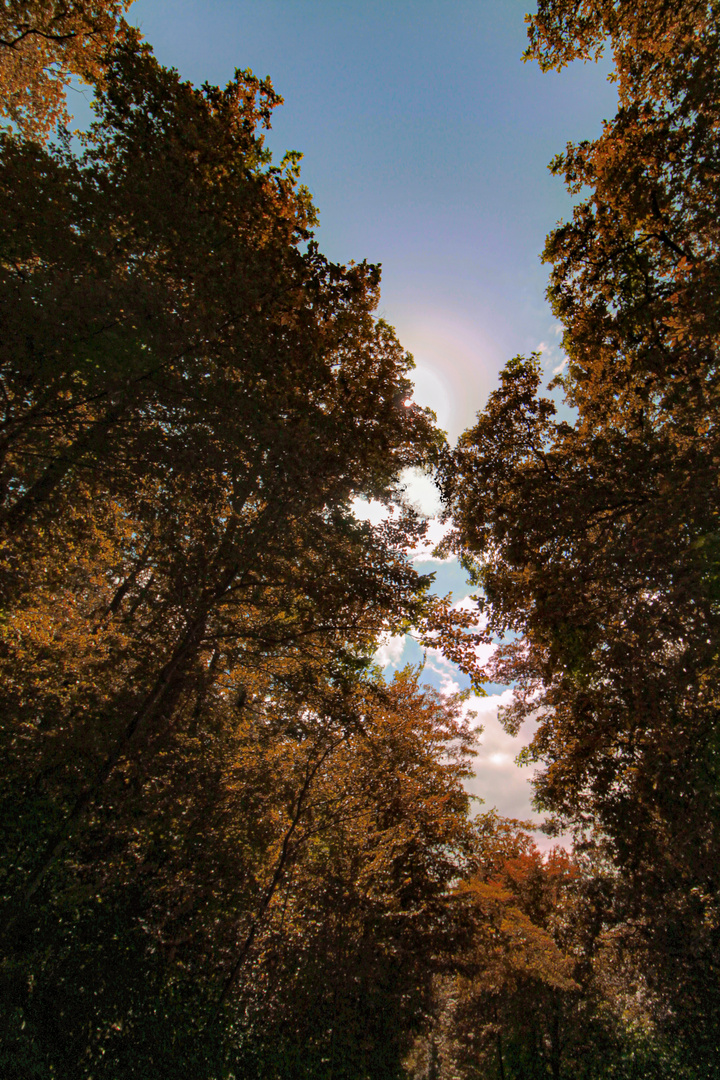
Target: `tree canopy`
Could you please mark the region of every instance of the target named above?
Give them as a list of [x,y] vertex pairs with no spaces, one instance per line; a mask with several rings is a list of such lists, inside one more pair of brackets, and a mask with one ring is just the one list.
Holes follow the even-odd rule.
[[532,713],[540,721],[528,756],[544,764],[537,783],[537,802],[587,837],[596,834],[628,877],[626,909],[650,944],[647,962],[653,984],[667,1001],[667,1022],[681,1041],[689,1030],[700,1062],[713,1060],[718,1003],[714,993],[717,950],[718,775],[716,698],[718,635],[716,551],[718,504],[717,474],[716,169],[718,11],[712,3],[566,4],[550,0],[530,20],[530,57],[550,68],[612,49],[620,108],[598,139],[569,147],[551,166],[580,198],[571,221],[551,231],[544,254],[552,269],[549,296],[563,328],[568,367],[554,385],[564,391],[567,419],[558,420],[554,400],[539,396],[542,371],[536,358],[512,360],[475,427],[464,435],[446,473],[446,494],[457,524],[457,545],[483,587],[490,630],[507,638],[494,659],[494,677],[517,683],[516,700],[506,719],[511,726]]
[[[360,1056],[386,1054],[390,1018],[396,1063],[404,1045],[401,1029],[421,1013],[430,968],[419,958],[442,924],[442,893],[461,864],[467,802],[461,783],[472,738],[455,705],[423,692],[412,674],[385,688],[370,665],[379,633],[411,628],[474,669],[470,619],[431,595],[406,553],[425,527],[402,499],[402,469],[434,466],[444,441],[431,413],[410,402],[412,361],[387,324],[375,317],[380,271],[367,263],[342,267],[323,258],[312,236],[315,210],[299,180],[296,154],[274,165],[261,136],[279,99],[268,81],[239,70],[227,88],[195,88],[156,62],[149,47],[127,38],[105,58],[96,92],[96,119],[76,152],[66,137],[46,146],[25,132],[3,134],[0,158],[3,341],[0,365],[2,400],[0,695],[3,699],[3,873],[7,1070],[77,1075],[167,1075],[187,1059],[205,1076],[239,1055],[249,1076],[275,1045],[285,1075],[295,1075],[304,1032],[314,1022],[318,1054],[349,1044],[364,1015],[378,1027]],[[316,991],[331,971],[308,958],[318,945],[374,994]],[[398,509],[383,527],[371,528],[351,511],[359,495]],[[307,1050],[308,1076],[319,1061]]]
[[6,0],[0,13],[0,115],[12,121],[22,133],[37,138],[48,138],[58,122],[69,120],[65,94],[74,76],[93,86],[99,85],[104,75],[104,61],[120,43],[137,40],[137,32],[124,21],[123,15],[133,0]]
[[[5,3],[0,25],[0,267],[0,739],[1,1073],[12,1078],[246,1077],[250,1080],[468,1080],[704,1078],[717,1072],[720,829],[717,718],[719,630],[717,229],[718,15],[715,3],[541,1],[529,20],[528,58],[551,70],[610,50],[620,104],[596,140],[568,146],[552,165],[578,199],[572,219],[549,233],[550,299],[563,328],[568,367],[543,396],[540,357],[512,359],[473,427],[450,449],[432,413],[412,402],[412,359],[377,312],[380,267],[330,262],[315,241],[316,212],[293,153],[274,163],[263,138],[280,99],[269,80],[239,69],[226,87],[194,86],[160,64],[123,17],[126,3]],[[387,681],[372,661],[381,635],[409,632],[459,665],[476,689],[484,677],[515,689],[503,721],[511,732],[533,718],[537,808],[552,814],[549,830],[574,829],[575,849],[541,853],[523,823],[473,811],[465,788],[479,736],[465,694],[436,694],[411,667]],[[436,474],[454,527],[443,550],[457,552],[477,586],[482,617],[435,595],[410,554],[427,527],[403,495],[406,468]],[[64,90],[74,76],[93,86],[95,121],[81,136],[67,132]],[[381,501],[387,518],[373,527],[352,511],[357,497]],[[477,646],[496,646],[484,673]]]

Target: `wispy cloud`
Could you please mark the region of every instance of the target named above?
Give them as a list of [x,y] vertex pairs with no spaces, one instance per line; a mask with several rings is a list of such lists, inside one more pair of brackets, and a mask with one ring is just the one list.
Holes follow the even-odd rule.
[[547,374],[556,375],[560,374],[567,364],[568,359],[563,350],[560,339],[563,331],[562,324],[556,323],[550,328],[555,341],[548,341],[544,340],[535,346],[535,351],[541,354],[544,368]]
[[425,657],[425,668],[436,676],[436,682],[438,682],[441,693],[448,695],[458,693],[461,689],[461,685],[458,679],[458,668],[444,656],[442,652],[436,649],[431,648],[426,650]]

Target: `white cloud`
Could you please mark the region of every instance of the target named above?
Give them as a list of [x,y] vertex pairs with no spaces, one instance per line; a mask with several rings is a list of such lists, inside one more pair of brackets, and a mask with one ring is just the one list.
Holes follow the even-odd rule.
[[373,526],[379,525],[391,516],[391,512],[386,505],[376,500],[367,500],[363,498],[357,497],[352,500],[351,505],[354,516],[361,521],[368,521]]
[[[440,564],[452,562],[457,557],[453,554],[441,558],[433,554],[435,548],[447,535],[453,526],[448,522],[441,522],[438,517],[430,517],[426,523],[427,527],[425,535],[413,548],[408,549],[407,555],[411,562],[423,562]],[[400,512],[399,508],[391,510],[384,504],[379,501],[357,497],[351,501],[351,507],[356,520],[369,522],[371,526],[375,527],[393,517],[398,517]]]
[[428,519],[426,535],[419,544],[408,553],[413,562],[447,563],[452,561],[457,557],[453,554],[443,558],[433,555],[434,548],[445,538],[452,528],[451,522],[441,522],[438,517]]
[[[484,667],[495,653],[498,647],[497,643],[486,641],[475,645],[475,654],[480,665]],[[469,594],[454,602],[451,609],[471,612],[477,611],[478,607],[477,601],[473,598],[474,594]],[[474,632],[482,632],[487,624],[487,616],[483,613],[478,612],[478,619],[469,629]]]
[[[558,375],[567,366],[568,358],[564,353],[560,344],[542,341],[536,346],[534,351],[541,353],[544,367],[549,374]],[[557,336],[562,332],[562,328],[557,323],[552,329],[554,334]]]
[[374,661],[382,668],[389,666],[398,667],[400,663],[404,649],[406,640],[405,635],[393,635],[386,633],[380,635],[378,648],[374,655]]
[[474,764],[474,776],[466,782],[467,791],[484,799],[485,809],[495,808],[504,816],[538,820],[531,808],[530,802],[532,795],[530,783],[533,773],[531,768],[516,765],[516,757],[533,736],[534,724],[528,721],[517,736],[511,736],[504,729],[498,719],[498,709],[511,703],[513,691],[508,688],[500,693],[484,697],[471,697],[466,708],[476,714],[476,723],[483,728],[478,755]]
[[[466,791],[484,800],[483,812],[494,808],[503,816],[529,820],[539,826],[543,818],[531,808],[532,789],[531,782],[536,769],[531,766],[520,767],[516,762],[517,755],[532,739],[536,726],[534,721],[526,721],[517,736],[508,735],[498,719],[498,709],[512,702],[512,690],[508,688],[499,693],[485,697],[473,697],[468,700],[467,709],[476,714],[476,725],[483,727],[478,755],[474,763],[474,775],[465,782]],[[534,831],[533,839],[542,852],[559,845],[571,847],[571,836],[549,837],[538,831]]]
[[459,693],[461,686],[457,679],[458,671],[457,667],[443,655],[441,651],[429,647],[425,654],[425,667],[440,678],[440,693],[448,695]]
[[484,613],[480,612],[478,602],[475,598],[476,594],[472,593],[466,595],[455,601],[452,605],[452,610],[464,611],[472,613],[477,611],[478,617],[476,622],[472,624],[472,629],[476,631],[481,631],[487,626],[487,617]]
[[498,644],[491,642],[481,642],[475,646],[474,651],[478,662],[481,667],[485,667],[488,663],[498,648]]
[[432,477],[425,470],[418,468],[407,468],[402,471],[400,478],[404,491],[406,501],[424,518],[436,518],[442,509],[440,492]]
[[[531,808],[533,767],[521,767],[516,762],[518,754],[531,740],[537,724],[531,720],[526,722],[516,736],[508,735],[498,718],[498,710],[512,702],[512,688],[507,688],[501,692],[483,697],[471,695],[464,706],[465,711],[474,714],[473,726],[482,729],[478,754],[473,763],[473,775],[464,782],[467,792],[483,800],[482,810],[496,809],[503,816],[533,821],[538,827],[543,819]],[[457,667],[437,649],[428,648],[425,652],[425,680],[437,686],[442,694],[451,695],[461,690]],[[388,633],[381,636],[375,660],[382,668],[400,668],[408,637]],[[570,837],[550,838],[535,830],[533,839],[541,850],[546,851],[558,844],[570,845]],[[480,647],[491,651],[496,646],[490,645]]]
[[416,403],[424,407],[432,409],[436,416],[438,425],[443,431],[448,429],[453,411],[453,405],[450,390],[445,379],[440,375],[438,371],[427,365],[418,363],[412,373],[414,387],[412,396]]
[[[475,594],[467,594],[454,602],[452,606],[452,610],[459,610],[472,611],[477,608],[477,602],[474,598]],[[477,625],[485,624],[485,618],[483,617]]]

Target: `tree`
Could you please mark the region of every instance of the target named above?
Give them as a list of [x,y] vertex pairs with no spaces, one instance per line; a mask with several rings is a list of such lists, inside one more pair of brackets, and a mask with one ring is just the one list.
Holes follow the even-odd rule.
[[[74,601],[82,623],[93,627],[87,646],[96,658],[121,629],[123,661],[100,691],[104,750],[68,806],[65,832],[79,819],[142,728],[167,722],[194,665],[216,639],[230,649],[249,648],[261,658],[300,641],[307,652],[320,637],[362,652],[392,610],[401,618],[421,615],[417,604],[424,585],[399,553],[403,525],[375,533],[353,522],[348,503],[357,494],[389,497],[401,467],[430,459],[438,442],[427,413],[405,405],[410,362],[388,327],[371,319],[378,275],[372,267],[332,268],[312,246],[302,254],[312,212],[292,170],[268,167],[253,129],[274,102],[271,90],[240,74],[224,94],[210,88],[197,92],[157,66],[147,50],[120,52],[99,96],[100,116],[85,163],[7,140],[7,201],[23,177],[28,196],[8,219],[5,304],[11,326],[5,357],[5,600],[17,619],[41,623],[33,569],[55,589],[74,591],[78,549],[98,521],[94,588]],[[56,200],[76,214],[33,215],[34,228],[26,232],[20,222],[34,204],[33,179],[40,203]],[[6,639],[10,667],[18,663],[12,619]],[[36,550],[29,551],[23,535],[32,520]]]
[[418,1080],[459,1078],[477,1080],[560,1080],[599,1080],[610,1076],[619,1080],[700,1075],[687,1067],[673,1042],[664,1041],[656,1024],[657,1004],[644,977],[645,950],[629,949],[627,939],[635,932],[616,906],[618,871],[594,857],[557,848],[542,855],[525,829],[530,824],[502,818],[493,812],[479,815],[473,823],[474,841],[464,877],[454,892],[455,947],[442,974],[435,981],[430,1023],[406,1060],[410,1075]]
[[436,956],[445,945],[449,885],[466,860],[468,798],[462,787],[473,739],[459,701],[445,701],[418,688],[416,672],[404,671],[390,687],[368,682],[343,689],[322,684],[300,704],[289,694],[250,693],[242,710],[220,685],[205,703],[199,722],[191,702],[157,763],[128,798],[116,799],[111,834],[100,813],[75,846],[72,863],[45,899],[43,914],[23,921],[21,951],[10,950],[4,973],[8,1001],[15,1009],[7,1026],[17,1039],[21,1023],[41,1065],[61,1076],[130,1076],[140,1066],[147,1076],[160,1076],[190,1060],[198,1077],[228,1068],[247,1076],[400,1075],[400,1058],[427,1001]]
[[240,1072],[260,1076],[269,1056],[280,1076],[400,1077],[403,1053],[427,1006],[432,976],[449,938],[449,886],[466,862],[469,837],[467,822],[468,799],[460,781],[470,773],[468,755],[474,741],[460,699],[444,699],[418,686],[418,673],[406,669],[387,687],[360,686],[354,702],[357,729],[337,739],[315,776],[293,844],[295,853],[255,942],[254,963],[236,989],[243,1014],[250,1017]]
[[103,61],[118,43],[136,39],[137,35],[124,21],[122,14],[133,0],[7,0],[0,15],[0,115],[12,121],[23,134],[33,138],[46,139],[58,122],[69,120],[65,95],[73,76],[77,76],[88,84],[97,85],[103,78]]
[[716,168],[718,11],[713,3],[569,4],[547,0],[530,19],[530,56],[550,68],[612,48],[619,95],[619,111],[597,140],[570,147],[552,165],[581,199],[570,221],[550,233],[544,257],[553,263],[549,296],[564,327],[568,369],[561,381],[571,421],[558,422],[553,401],[538,396],[542,371],[535,360],[513,360],[475,427],[465,434],[446,477],[446,494],[458,525],[457,548],[472,565],[484,591],[490,634],[507,635],[493,663],[493,679],[516,682],[516,703],[506,718],[511,726],[533,713],[540,721],[528,756],[545,764],[537,782],[538,803],[587,834],[598,829],[610,858],[623,869],[625,911],[648,946],[646,955],[651,989],[666,1000],[658,1014],[681,1042],[692,1029],[688,1053],[706,1069],[714,1062],[718,1004],[713,991],[719,944],[715,908],[719,828],[716,695],[718,638],[717,573],[717,241]]
[[551,232],[544,257],[553,264],[549,297],[566,330],[565,342],[570,361],[568,392],[586,419],[631,428],[645,422],[665,435],[681,455],[694,435],[712,434],[717,405],[714,370],[717,333],[714,265],[717,259],[716,125],[720,101],[717,82],[718,14],[716,4],[691,2],[673,5],[653,0],[638,5],[541,3],[537,16],[530,18],[531,46],[527,53],[549,69],[602,49],[607,39],[613,51],[620,109],[597,140],[569,147],[551,165],[575,193],[590,189],[591,195],[576,206],[572,221]]
[[483,1060],[487,1075],[540,1077],[551,1076],[556,1080],[564,1074],[569,1040],[568,1026],[577,1026],[572,1007],[574,994],[579,988],[573,978],[573,965],[553,935],[561,910],[558,894],[571,874],[569,858],[558,852],[545,864],[531,844],[525,850],[495,869],[489,859],[478,874],[459,886],[459,900],[470,908],[467,915],[473,926],[472,944],[461,960],[461,975],[456,987],[453,1024],[459,1062],[468,1071],[478,1059]]
[[[427,963],[410,949],[414,932],[424,947],[443,924],[443,888],[454,870],[465,805],[458,764],[469,741],[455,706],[423,697],[409,674],[395,690],[382,691],[369,673],[378,633],[413,627],[473,668],[471,618],[432,598],[406,553],[424,527],[402,501],[402,470],[436,462],[443,441],[430,412],[408,404],[412,363],[388,325],[374,317],[380,272],[368,264],[335,266],[323,258],[313,240],[314,207],[298,180],[297,156],[273,166],[259,132],[278,100],[269,83],[239,71],[226,89],[193,87],[157,64],[148,48],[127,42],[106,59],[96,91],[97,120],[80,153],[9,134],[2,137],[0,302],[7,331],[1,347],[0,696],[3,704],[2,857],[6,1070],[53,1069],[58,1076],[154,1074],[221,1075],[233,1053],[263,1069],[272,1039],[296,1055],[303,1022],[272,979],[281,970],[317,1020],[318,1068],[329,1037],[327,996],[317,995],[311,951],[324,934],[349,966],[343,1055],[379,1056],[380,1033],[369,1049],[360,1037],[362,1009],[389,1039],[389,1017],[412,1024],[423,999]],[[377,529],[355,519],[351,501],[362,494],[399,511]],[[348,900],[337,928],[332,889],[319,875],[327,862]],[[388,886],[376,903],[353,889],[376,871]],[[372,799],[374,783],[397,798],[386,806]]]

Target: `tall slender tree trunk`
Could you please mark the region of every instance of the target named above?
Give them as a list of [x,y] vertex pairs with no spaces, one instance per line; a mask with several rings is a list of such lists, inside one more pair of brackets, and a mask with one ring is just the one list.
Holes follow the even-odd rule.
[[291,822],[284,836],[277,862],[271,879],[263,894],[257,911],[244,938],[236,960],[227,976],[218,1000],[214,1018],[218,1015],[237,979],[253,944],[259,926],[281,881],[291,853],[291,843],[302,818],[306,801],[316,774],[324,762],[343,740],[339,738],[328,746],[311,767],[309,761],[305,777],[297,798]]
[[496,1043],[498,1059],[498,1070],[499,1080],[505,1080],[505,1073],[503,1057],[502,1038],[500,1031],[498,1030],[496,1037]]
[[50,869],[56,864],[76,829],[92,805],[96,802],[103,787],[120,761],[124,758],[136,734],[159,711],[174,690],[178,689],[178,677],[196,652],[202,640],[209,612],[207,604],[189,627],[139,708],[130,719],[112,751],[108,754],[97,772],[93,781],[80,794],[62,823],[50,841],[41,860],[25,888],[24,901],[29,901]]
[[561,1076],[561,1050],[559,1008],[559,1003],[556,996],[553,1001],[553,1013],[551,1029],[551,1061],[550,1059],[553,1080],[560,1080]]

